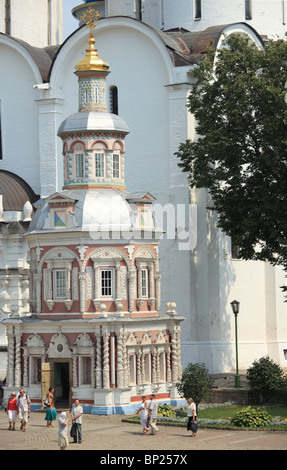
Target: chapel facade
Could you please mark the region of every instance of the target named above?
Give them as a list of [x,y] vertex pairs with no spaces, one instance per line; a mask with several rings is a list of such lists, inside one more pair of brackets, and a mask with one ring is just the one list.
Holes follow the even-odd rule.
[[176,312],[174,303],[169,303],[167,313],[159,314],[161,277],[158,255],[158,232],[153,220],[152,205],[154,199],[150,193],[130,193],[126,190],[124,173],[125,145],[124,140],[129,131],[127,125],[119,116],[108,112],[106,104],[106,79],[110,65],[99,57],[92,32],[96,10],[90,9],[87,21],[91,29],[86,55],[77,64],[75,73],[78,77],[79,91],[79,110],[61,123],[58,133],[63,142],[64,169],[65,173],[63,190],[55,193],[40,201],[26,234],[30,255],[30,269],[29,278],[31,314],[23,318],[15,311],[5,322],[8,340],[8,366],[5,396],[9,396],[12,389],[23,386],[31,398],[34,407],[41,407],[49,386],[55,387],[56,402],[70,405],[77,397],[92,414],[129,413],[143,395],[155,394],[157,398],[178,402],[176,383],[181,375],[180,338],[180,324],[183,319]]
[[[171,222],[167,226],[157,219],[156,235],[160,240],[157,256],[160,265],[160,278],[152,284],[153,294],[142,301],[150,316],[159,290],[161,299],[161,312],[172,299],[185,319],[181,327],[181,359],[183,368],[189,363],[205,363],[211,374],[233,373],[235,369],[235,323],[230,303],[235,299],[241,302],[238,323],[239,368],[244,371],[258,358],[268,355],[283,368],[287,368],[287,331],[285,298],[281,288],[286,280],[282,268],[268,263],[238,259],[229,237],[217,227],[217,215],[209,210],[211,202],[205,189],[190,189],[186,175],[179,167],[175,153],[185,139],[197,139],[196,122],[185,106],[194,81],[193,72],[211,42],[218,51],[231,33],[244,35],[261,49],[268,38],[285,38],[287,0],[233,0],[163,0],[117,0],[79,1],[71,13],[79,19],[79,27],[63,42],[55,36],[42,47],[37,41],[37,29],[28,26],[36,23],[46,29],[47,18],[42,16],[42,4],[61,5],[61,0],[12,0],[10,35],[3,27],[0,14],[0,45],[1,63],[0,86],[0,380],[7,378],[9,332],[4,324],[21,319],[25,324],[37,315],[65,314],[67,322],[77,313],[80,326],[85,304],[90,314],[95,305],[105,305],[105,314],[118,303],[126,315],[135,315],[126,307],[133,297],[133,306],[142,302],[135,289],[134,272],[125,268],[124,261],[119,261],[119,272],[127,271],[120,289],[135,294],[119,302],[101,301],[97,293],[100,283],[95,281],[94,273],[103,266],[90,259],[85,266],[85,299],[79,297],[84,281],[78,287],[78,300],[72,286],[61,306],[52,296],[53,269],[62,270],[52,258],[40,267],[42,256],[59,256],[45,253],[48,247],[58,246],[61,230],[67,232],[62,239],[82,263],[92,247],[85,238],[77,239],[75,234],[84,233],[92,215],[81,220],[80,207],[88,208],[95,203],[95,181],[98,195],[109,189],[114,197],[97,198],[99,219],[93,219],[95,250],[104,242],[97,235],[98,226],[105,228],[112,213],[114,238],[105,239],[110,250],[120,249],[128,258],[136,253],[136,244],[130,245],[130,229],[124,234],[125,243],[121,249],[114,229],[119,223],[112,209],[115,199],[121,208],[121,220],[132,220],[133,231],[139,212],[148,234],[149,216],[148,207],[160,208],[162,219]],[[87,45],[87,29],[81,17],[90,6],[101,14],[94,34],[98,48],[112,66],[112,73],[86,80],[84,72],[74,75],[75,65],[83,59]],[[88,82],[106,83],[106,110],[113,115],[114,135],[109,138],[96,139],[81,131],[100,126],[99,121],[93,123],[82,106],[87,107],[90,93]],[[20,355],[13,350],[9,355],[9,373],[19,383]],[[77,268],[80,277],[82,273],[68,251],[61,254],[72,284]],[[81,107],[82,123],[64,122]],[[150,238],[144,238],[143,247],[149,245],[151,257],[156,255]],[[69,130],[73,131],[80,125],[81,135],[76,141]],[[143,278],[152,276],[145,262]],[[35,233],[27,232],[32,218]],[[22,14],[24,28],[16,29]],[[45,284],[45,300],[38,296]],[[39,247],[36,231],[42,236]],[[159,270],[151,262],[157,278]],[[0,0],[1,13],[4,7],[4,0]],[[47,329],[52,324],[45,318]],[[53,28],[58,23],[53,16]],[[84,169],[86,189],[82,179]],[[126,207],[132,208],[127,217]],[[79,84],[82,94],[79,103]],[[139,348],[141,336],[136,340]],[[44,216],[51,210],[49,219]]]

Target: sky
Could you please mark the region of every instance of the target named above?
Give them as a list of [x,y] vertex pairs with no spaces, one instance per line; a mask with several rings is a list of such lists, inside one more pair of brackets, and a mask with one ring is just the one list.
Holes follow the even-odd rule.
[[75,7],[84,3],[83,0],[63,0],[63,39],[65,40],[73,31],[79,27],[79,23],[78,22],[74,17],[71,12],[71,10]]

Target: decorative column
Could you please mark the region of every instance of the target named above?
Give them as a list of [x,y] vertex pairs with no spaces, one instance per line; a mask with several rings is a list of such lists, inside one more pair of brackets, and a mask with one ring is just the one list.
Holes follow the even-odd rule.
[[101,337],[100,330],[97,335],[96,333],[96,359],[95,372],[96,384],[96,388],[101,388],[103,387],[102,378],[102,366],[101,341]]
[[15,387],[20,388],[21,384],[21,341],[22,333],[20,329],[16,328],[15,329]]
[[110,388],[110,374],[109,353],[109,341],[110,333],[106,330],[103,335],[104,344],[103,355],[103,388],[107,389]]
[[153,309],[155,305],[155,301],[154,282],[154,263],[153,261],[149,261],[148,263],[149,275],[149,297],[148,304],[151,310],[152,309]]
[[79,273],[80,291],[80,312],[83,313],[85,312],[86,308],[86,302],[85,283],[85,272],[81,272]]
[[170,345],[168,345],[167,354],[166,352],[167,362],[167,382],[171,382],[172,378],[171,371],[171,356]]
[[160,307],[161,288],[161,274],[160,272],[156,272],[155,275],[155,281],[156,287],[155,285],[156,293],[156,310],[159,311]]
[[6,330],[6,333],[8,341],[7,350],[8,354],[7,375],[7,386],[9,387],[13,387],[14,385],[14,330],[13,326],[8,326]]
[[24,352],[23,357],[24,368],[23,373],[23,385],[24,387],[28,387],[29,383],[28,370],[29,350],[27,348],[23,348]]
[[73,303],[73,301],[71,298],[71,273],[72,267],[71,262],[67,267],[67,278],[66,293],[66,297],[65,304],[68,310],[72,310],[71,309]]
[[99,307],[100,303],[100,294],[99,275],[99,270],[100,270],[99,266],[95,261],[94,264],[94,298],[93,303],[96,310]]
[[116,261],[116,297],[115,301],[116,307],[120,306],[122,302],[121,295],[121,271],[120,260]]
[[124,385],[124,378],[123,353],[124,339],[125,335],[123,329],[121,329],[117,336],[117,388],[122,388]]
[[156,367],[157,361],[156,362],[157,353],[157,349],[154,347],[153,346],[152,353],[152,382],[154,385],[157,381],[157,371]]
[[[42,274],[35,274],[36,288],[36,311],[39,315],[41,312],[41,306],[42,308],[41,301],[41,296],[42,278]],[[47,301],[48,306],[50,310],[52,310],[51,309]],[[51,298],[53,297],[48,297]]]
[[128,276],[129,284],[129,311],[131,312],[133,311],[134,301],[136,297],[136,270],[137,269],[133,268],[128,272],[127,278]]
[[95,368],[95,351],[93,347],[91,357],[91,385],[94,389],[95,387],[95,376],[94,372]]
[[142,368],[142,358],[143,354],[141,349],[138,349],[137,354],[137,384],[140,385],[143,383]]
[[177,336],[175,326],[172,334],[171,347],[172,367],[172,382],[176,383],[178,380],[179,375],[178,364],[178,349]]
[[73,354],[72,358],[73,360],[72,366],[73,370],[73,387],[78,387],[78,380],[77,367],[78,355],[74,353]]

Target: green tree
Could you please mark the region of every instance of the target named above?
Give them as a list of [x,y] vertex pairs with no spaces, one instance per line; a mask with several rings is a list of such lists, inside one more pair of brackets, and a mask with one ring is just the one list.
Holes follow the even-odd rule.
[[196,405],[198,412],[198,406],[203,398],[208,399],[214,382],[212,378],[208,374],[208,370],[204,364],[200,363],[194,363],[196,364],[189,363],[183,372],[180,382],[176,384],[179,394],[187,400],[188,398],[192,398]]
[[213,47],[209,48],[204,58],[194,71],[195,84],[191,91],[188,104],[189,111],[194,114],[197,124],[197,139],[193,141],[189,140],[181,144],[176,154],[180,160],[179,167],[188,174],[190,186],[200,188],[208,188],[212,201],[212,209],[218,213],[218,226],[230,236],[239,248],[239,255],[244,259],[267,260],[274,264],[282,264],[287,270],[287,193],[286,189],[287,173],[287,107],[286,102],[287,62],[287,42],[283,40],[269,41],[260,49],[246,37],[238,35],[232,35],[225,40],[225,47],[217,51]]
[[286,390],[287,385],[287,381],[280,366],[277,364],[267,356],[261,358],[258,360],[253,362],[252,366],[247,370],[247,379],[249,383],[250,387],[258,396],[261,402],[264,400],[269,400],[274,398],[278,392]]

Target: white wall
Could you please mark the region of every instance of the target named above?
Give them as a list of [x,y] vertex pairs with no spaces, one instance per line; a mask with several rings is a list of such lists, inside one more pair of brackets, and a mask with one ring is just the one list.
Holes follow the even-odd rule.
[[[44,47],[48,45],[61,43],[63,39],[63,11],[62,0],[11,0],[10,15],[11,19],[10,26],[11,28],[10,35],[23,40],[36,47]],[[0,0],[0,32],[5,32],[5,0]]]
[[0,48],[1,59],[0,90],[3,158],[0,162],[0,169],[4,169],[15,173],[22,177],[33,189],[36,194],[39,194],[40,189],[39,182],[39,150],[38,143],[39,139],[38,128],[38,115],[37,106],[35,102],[37,95],[33,87],[37,83],[41,80],[40,74],[28,53],[13,40],[2,35]]

